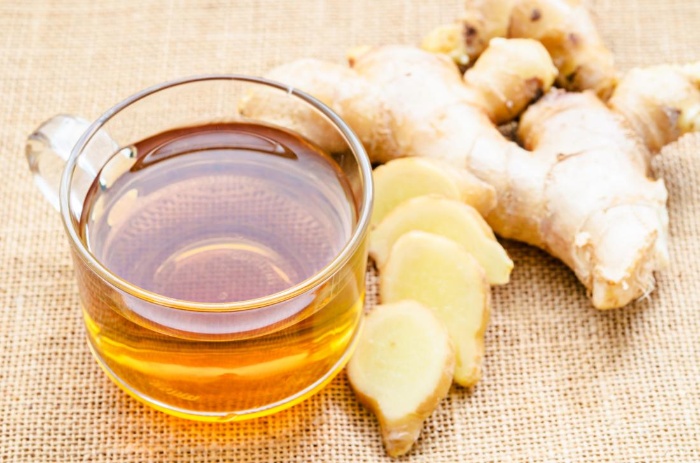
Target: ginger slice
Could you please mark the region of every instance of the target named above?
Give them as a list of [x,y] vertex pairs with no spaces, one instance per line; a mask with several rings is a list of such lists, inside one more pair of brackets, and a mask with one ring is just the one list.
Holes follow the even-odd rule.
[[376,199],[374,205],[372,223],[376,225],[392,210],[400,203],[410,198],[430,194],[437,194],[467,203],[477,209],[482,216],[488,214],[496,205],[495,191],[493,187],[480,180],[464,169],[457,169],[443,161],[427,158],[410,157],[408,158],[398,158],[376,168],[373,173]]
[[359,400],[375,414],[379,421],[386,450],[389,455],[395,457],[407,453],[418,438],[423,423],[446,395],[452,381],[455,362],[454,350],[445,327],[432,310],[415,301],[406,300],[377,306],[366,318],[356,350],[347,367],[348,378]]
[[381,271],[385,265],[392,247],[399,237],[410,230],[420,230],[445,236],[462,245],[484,268],[488,282],[496,285],[508,283],[513,263],[497,240],[490,227],[473,207],[457,201],[437,196],[428,195],[409,199],[397,206],[370,234],[369,253]]
[[457,384],[468,387],[477,383],[481,377],[481,370],[484,348],[484,335],[489,316],[489,288],[483,270],[477,261],[460,245],[445,237],[419,231],[413,231],[405,234],[395,242],[389,260],[380,275],[380,298],[385,303],[406,299],[415,300],[433,309],[447,328],[456,352],[456,364],[454,379]]

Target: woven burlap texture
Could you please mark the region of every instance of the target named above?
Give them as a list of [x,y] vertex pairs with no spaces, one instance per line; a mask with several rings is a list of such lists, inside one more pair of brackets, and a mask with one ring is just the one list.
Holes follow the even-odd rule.
[[[356,402],[343,373],[314,398],[278,415],[244,423],[205,424],[182,421],[151,410],[126,396],[103,375],[87,350],[67,242],[58,216],[34,188],[23,157],[24,139],[40,122],[61,111],[91,118],[134,91],[167,79],[206,72],[261,73],[273,66],[302,56],[341,61],[347,49],[358,44],[416,43],[427,30],[458,15],[462,1],[424,2],[413,0],[306,1],[302,2],[229,0],[144,2],[132,0],[35,0],[22,2],[0,1],[0,153],[3,169],[0,192],[0,460],[11,462],[310,462],[386,461],[375,418]],[[558,461],[563,462],[700,462],[700,211],[700,136],[688,136],[664,150],[654,166],[669,188],[671,267],[658,276],[658,289],[650,297],[623,310],[602,313],[591,308],[584,291],[567,268],[541,251],[515,243],[504,243],[516,264],[511,284],[493,290],[493,316],[488,330],[484,378],[472,392],[455,387],[425,426],[422,437],[405,461],[428,462]],[[700,59],[700,8],[695,0],[599,0],[591,4],[603,34],[622,69],[659,62],[682,62]],[[368,304],[376,302],[376,280],[370,276]]]

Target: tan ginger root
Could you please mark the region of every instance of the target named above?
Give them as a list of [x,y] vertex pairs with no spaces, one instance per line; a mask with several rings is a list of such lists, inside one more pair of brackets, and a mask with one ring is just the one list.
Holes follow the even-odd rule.
[[[298,87],[303,90],[313,81],[313,86],[310,90],[314,96],[329,106],[360,135],[363,143],[374,143],[380,146],[386,143],[375,131],[376,121],[382,118],[380,103],[382,98],[380,94],[375,94],[376,88],[364,79],[359,77],[352,69],[336,64],[314,59],[301,59],[271,70],[265,77]],[[347,145],[337,130],[333,130],[319,113],[310,110],[297,99],[280,97],[279,91],[273,90],[261,89],[254,92],[244,95],[239,104],[241,111],[245,116],[257,119],[266,119],[294,130],[312,140],[327,151],[334,152],[345,149]],[[274,118],[270,117],[270,111],[274,111]]]
[[446,237],[456,242],[472,255],[484,270],[489,283],[496,285],[508,283],[513,264],[506,252],[496,239],[490,227],[473,207],[458,201],[434,195],[427,195],[406,200],[397,206],[371,231],[369,241],[369,253],[376,263],[380,271],[383,272],[396,243],[405,233],[416,230],[432,233]]
[[480,214],[485,215],[495,207],[496,203],[495,189],[477,178],[465,170],[454,169],[451,165],[436,159],[412,157],[395,159],[374,169],[373,174],[373,180],[375,191],[375,198],[372,219],[372,224],[376,225],[391,211],[398,205],[408,199],[429,194],[435,194],[448,198],[461,201],[474,207]]
[[456,363],[453,381],[468,388],[480,381],[484,351],[484,336],[489,316],[489,288],[484,271],[475,258],[460,245],[445,237],[420,231],[410,231],[399,238],[393,246],[389,260],[380,275],[380,297],[385,304],[406,299],[415,300],[433,309],[446,326],[456,351]]
[[676,140],[683,134],[700,130],[700,62],[694,65],[680,66],[660,65],[642,69],[632,69],[622,79],[616,88],[609,102],[610,107],[624,116],[652,152],[658,152],[665,145]]
[[347,367],[348,378],[359,400],[376,415],[380,423],[383,438],[387,453],[395,457],[407,453],[418,438],[423,423],[447,394],[452,381],[455,363],[454,350],[446,328],[432,310],[415,301],[406,300],[399,302],[376,306],[366,318],[357,347]]
[[[427,35],[422,44],[423,48],[431,52],[445,53],[454,58],[458,64],[468,61],[473,62],[489,45],[490,40],[496,37],[527,38],[538,40],[545,46],[558,70],[557,85],[568,90],[593,90],[604,100],[610,95],[617,81],[612,52],[604,45],[591,16],[580,0],[467,0],[465,15],[453,24],[441,26]],[[461,41],[454,38],[460,37]]]
[[[448,58],[403,46],[388,46],[353,57],[354,69],[314,59],[303,59],[277,67],[265,75],[270,78],[307,91],[328,105],[350,125],[366,147],[373,162],[382,163],[401,157],[422,156],[425,151],[438,153],[441,142],[450,140],[449,131],[463,130],[463,127],[445,125],[452,121],[459,122],[462,117],[452,113],[464,111],[478,115],[475,128],[493,124],[483,118],[483,114],[493,117],[493,123],[505,122],[551,86],[553,79],[552,64],[541,44],[531,40],[507,40],[484,55],[482,59],[502,62],[492,54],[506,54],[510,66],[495,71],[476,66],[469,80],[490,83],[476,87],[465,84]],[[239,103],[241,115],[283,125],[306,136],[327,150],[333,152],[346,146],[336,133],[325,125],[318,114],[279,93],[262,90],[247,94]],[[522,88],[526,88],[530,99],[523,98]],[[423,78],[427,78],[426,85],[420,85]],[[517,85],[517,78],[527,82]],[[424,157],[441,158],[435,154]],[[402,75],[404,69],[411,75]]]
[[[650,173],[647,137],[637,137],[621,114],[610,109],[591,93],[578,94],[552,91],[522,114],[519,135],[526,149],[503,138],[487,115],[495,113],[477,90],[462,82],[460,73],[448,58],[409,47],[389,46],[372,50],[356,58],[349,82],[341,78],[335,82],[336,93],[344,93],[346,84],[355,89],[359,84],[370,89],[354,105],[365,108],[362,116],[374,122],[352,125],[376,163],[403,156],[420,156],[442,159],[459,168],[465,168],[496,189],[499,204],[485,218],[499,236],[516,239],[543,248],[566,263],[588,290],[594,306],[601,309],[621,307],[651,291],[654,286],[653,272],[667,265],[667,230],[666,191],[662,180],[653,180]],[[303,76],[295,73],[286,65],[274,72],[279,79],[314,94],[319,77],[327,68],[308,69]],[[633,91],[627,98],[628,113],[653,114],[668,101],[655,101]],[[242,114],[252,111],[264,120],[274,122],[281,116],[276,102],[257,99],[262,106],[254,108],[243,105]],[[665,134],[660,140],[670,140],[683,131],[677,124],[686,118],[676,118],[674,127],[657,126]],[[491,69],[493,83],[512,82],[502,76],[504,69]],[[687,91],[678,98],[692,100],[693,92]],[[348,105],[343,105],[344,116],[359,117],[348,113]],[[300,123],[296,127],[303,133],[309,129]],[[501,88],[501,93],[508,96],[509,88]]]
[[489,45],[490,39],[498,37],[507,37],[511,13],[515,0],[467,0],[465,13],[461,19],[449,24],[438,26],[423,38],[421,48],[434,53],[447,54],[460,67],[472,64]]
[[[488,50],[463,76],[468,87],[474,89],[486,100],[483,106],[491,120],[497,125],[512,121],[516,117],[533,101],[549,90],[557,74],[557,69],[553,66],[545,48],[531,40],[494,38]],[[499,69],[498,79],[494,79],[494,69]]]

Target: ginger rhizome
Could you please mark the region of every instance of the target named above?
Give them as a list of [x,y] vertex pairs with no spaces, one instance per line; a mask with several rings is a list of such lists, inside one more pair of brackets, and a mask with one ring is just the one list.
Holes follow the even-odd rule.
[[[359,135],[374,162],[385,162],[398,157],[417,156],[439,159],[459,169],[466,169],[496,190],[497,206],[484,217],[498,235],[526,242],[546,250],[569,266],[587,289],[594,306],[601,309],[622,307],[654,289],[654,272],[667,266],[667,194],[663,181],[652,178],[649,154],[688,130],[697,130],[697,66],[676,67],[677,79],[660,93],[638,82],[637,73],[659,74],[663,67],[637,71],[623,77],[608,106],[591,92],[569,93],[562,90],[546,91],[553,79],[552,62],[537,41],[526,39],[508,39],[486,49],[478,60],[500,61],[493,53],[509,55],[509,67],[489,68],[476,62],[466,82],[450,58],[406,46],[384,46],[351,57],[352,69],[312,59],[278,67],[268,75],[315,95],[339,113]],[[284,98],[255,93],[241,102],[242,113],[275,123],[283,119],[302,134],[312,134],[309,115],[283,112]],[[515,111],[505,115],[500,107],[523,106],[523,87],[534,101],[542,92],[546,95],[521,113],[518,134],[522,146],[505,138],[496,128],[498,121],[516,116]],[[472,81],[489,82],[489,89],[476,85]],[[510,44],[518,44],[518,53],[510,53]],[[523,85],[514,85],[514,75],[523,81]],[[334,140],[328,138],[326,148],[332,149]]]
[[438,27],[424,38],[422,47],[429,51],[445,53],[452,57],[457,64],[462,65],[473,62],[489,47],[492,39],[499,37],[534,39],[542,43],[549,53],[558,70],[557,85],[568,90],[593,90],[603,99],[608,98],[615,86],[618,76],[614,66],[613,54],[604,44],[589,12],[580,0],[467,0],[465,12],[461,18],[453,23]]

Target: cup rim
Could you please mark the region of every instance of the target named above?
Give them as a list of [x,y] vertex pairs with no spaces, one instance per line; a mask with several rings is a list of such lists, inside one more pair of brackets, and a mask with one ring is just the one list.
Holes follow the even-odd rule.
[[[292,86],[262,77],[239,74],[205,74],[185,77],[150,86],[128,97],[107,110],[88,127],[72,150],[62,173],[59,194],[60,211],[64,227],[78,254],[95,274],[113,286],[137,298],[169,308],[186,311],[203,312],[229,312],[256,309],[287,301],[305,293],[328,280],[344,265],[361,245],[362,241],[368,230],[373,204],[373,193],[372,170],[369,158],[360,140],[348,125],[329,107],[311,95]],[[293,286],[282,291],[258,298],[241,301],[222,303],[210,303],[190,301],[172,298],[144,289],[125,280],[113,273],[98,260],[87,248],[79,236],[71,213],[68,194],[79,155],[97,132],[109,121],[127,107],[151,95],[163,90],[192,83],[218,80],[247,82],[277,88],[306,102],[326,116],[338,129],[357,159],[363,184],[363,194],[361,212],[354,230],[349,240],[333,260],[312,276]]]

